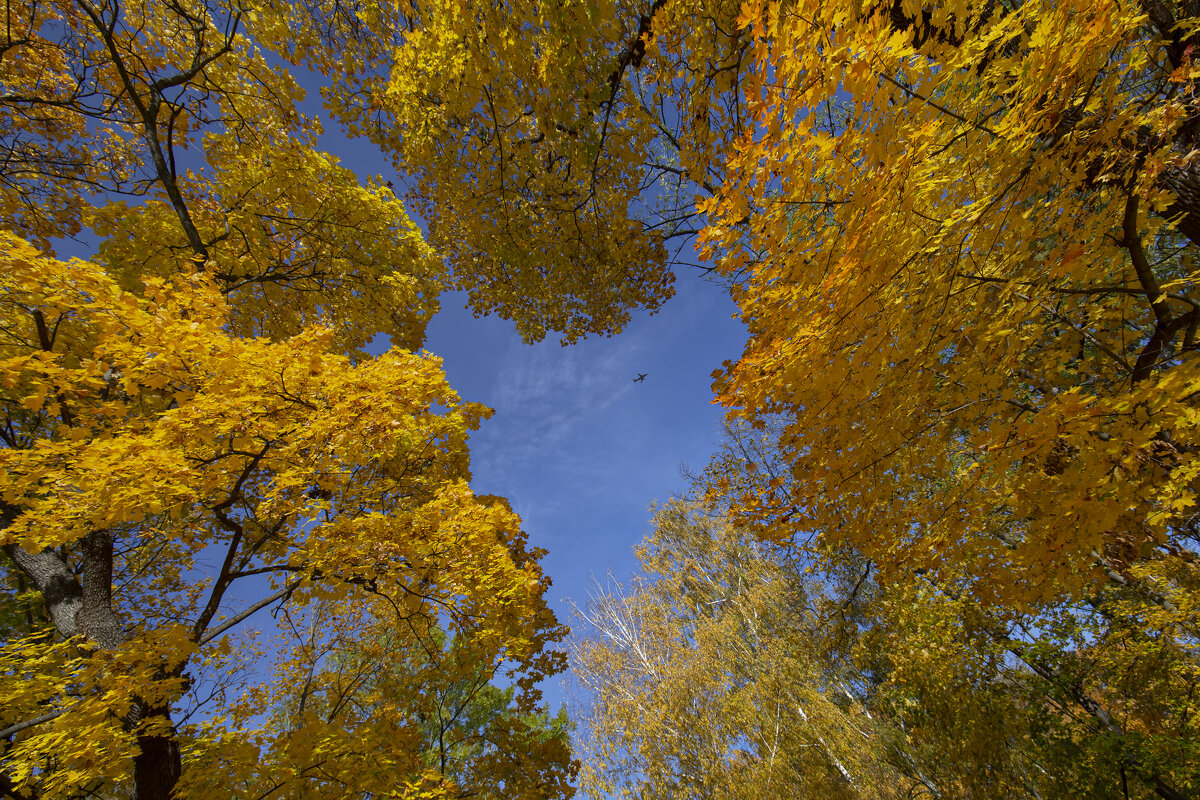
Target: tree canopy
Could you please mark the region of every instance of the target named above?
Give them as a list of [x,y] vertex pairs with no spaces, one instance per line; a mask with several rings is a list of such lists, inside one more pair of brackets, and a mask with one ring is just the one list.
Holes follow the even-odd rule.
[[[0,115],[5,157],[0,168],[0,317],[0,401],[3,405],[0,495],[7,589],[0,665],[0,791],[20,800],[91,795],[145,798],[345,794],[433,797],[506,790],[528,797],[569,794],[570,754],[539,716],[537,681],[564,666],[553,645],[564,633],[543,598],[548,582],[506,502],[471,492],[467,439],[489,410],[462,401],[447,384],[438,358],[416,351],[448,276],[386,182],[359,180],[314,146],[320,125],[298,109],[304,92],[282,64],[313,18],[305,9],[277,4],[33,2],[9,4],[0,75]],[[423,708],[470,678],[476,754],[432,761]],[[387,689],[351,679],[335,702],[328,671],[380,660],[379,636],[440,653],[443,627],[454,641],[453,660],[397,661]],[[96,245],[89,260],[58,258],[86,228]],[[252,617],[261,636],[283,635],[283,642],[257,650],[237,626]],[[315,684],[289,717],[295,674],[306,667]],[[392,348],[373,358],[362,349],[377,334]],[[512,690],[482,701],[493,678],[510,683]],[[307,627],[296,643],[286,633]]]
[[912,784],[889,761],[887,726],[857,700],[837,667],[823,653],[819,607],[828,599],[819,586],[788,566],[784,553],[685,502],[674,502],[657,510],[654,530],[637,552],[644,571],[628,588],[614,582],[596,586],[586,606],[579,610],[572,650],[573,672],[583,694],[582,787],[591,797],[688,798],[829,797],[905,797]]
[[[216,691],[191,723],[181,721],[197,669],[223,674],[251,651],[229,642],[235,624],[270,605],[316,633],[280,663],[328,685],[390,635],[415,648],[447,635],[464,680],[507,672],[518,693],[489,707],[498,728],[530,743],[531,762],[489,761],[531,793],[564,791],[569,759],[537,707],[536,681],[564,667],[539,561],[505,502],[470,491],[466,439],[488,412],[456,397],[433,356],[416,352],[443,288],[465,289],[475,312],[501,314],[529,340],[616,334],[637,309],[654,311],[671,296],[682,249],[697,236],[709,275],[726,282],[750,333],[742,356],[716,373],[715,395],[740,430],[700,478],[706,501],[743,535],[859,573],[882,592],[845,632],[855,651],[782,637],[806,685],[827,686],[819,661],[839,653],[879,678],[847,708],[826,708],[834,728],[873,704],[910,744],[868,763],[932,786],[1048,792],[1027,769],[1072,763],[1080,790],[1101,792],[1087,764],[1117,763],[1121,791],[1180,798],[1194,788],[1199,568],[1195,258],[1200,238],[1199,6],[1189,0],[701,0],[173,2],[11,1],[0,60],[0,282],[3,544],[12,591],[3,601],[1,789],[17,798],[120,792],[148,798],[229,792],[234,783],[199,780],[250,761],[237,747],[288,760],[291,778],[258,777],[273,791],[299,791],[311,766],[361,753],[292,753],[296,736],[344,744],[359,717],[300,714],[288,693]],[[321,124],[300,110],[304,69],[321,75],[324,104],[337,123],[390,156],[428,230],[427,242],[386,180],[361,181],[316,147]],[[377,771],[323,772],[313,793],[454,793],[453,775],[398,758]],[[405,662],[421,677],[362,703],[424,753],[422,702],[441,685],[417,662]],[[959,697],[974,704],[1003,743],[1033,737],[1050,750],[995,750],[960,727],[956,744],[933,730]],[[950,750],[997,779],[990,783],[921,767],[920,748]],[[897,659],[871,646],[908,632],[931,645]],[[266,702],[293,738],[251,737]],[[792,627],[808,624],[773,597],[746,596]],[[817,761],[851,770],[841,745],[823,734]],[[648,620],[677,600],[633,593]],[[88,260],[67,260],[67,238],[94,237]],[[674,537],[662,552],[668,573],[692,540]],[[901,728],[898,708],[942,709]],[[374,358],[364,348],[378,334],[393,348]],[[745,613],[724,618],[722,636],[746,624]],[[337,664],[313,661],[318,639]],[[732,765],[728,740],[709,755]]]

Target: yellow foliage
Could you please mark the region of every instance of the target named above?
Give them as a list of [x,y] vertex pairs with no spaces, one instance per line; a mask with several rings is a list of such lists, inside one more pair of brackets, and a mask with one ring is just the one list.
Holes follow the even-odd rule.
[[1197,316],[1192,198],[1185,194],[1192,167],[1189,20],[1167,31],[1138,3],[1027,2],[1017,9],[963,1],[886,8],[851,3],[745,3],[741,21],[752,29],[755,82],[746,95],[756,125],[729,149],[724,185],[705,205],[715,222],[703,235],[709,253],[729,277],[751,334],[744,355],[718,375],[718,395],[737,418],[784,420],[777,431],[789,474],[786,483],[736,503],[767,537],[782,540],[814,533],[854,547],[896,573],[968,564],[981,600],[1016,607],[1077,594],[1106,579],[1105,562],[1167,558],[1186,539],[1196,475],[1194,330]]
[[[564,668],[554,645],[564,634],[542,597],[548,583],[508,504],[471,492],[467,439],[490,411],[456,396],[435,356],[417,351],[449,275],[386,181],[360,179],[316,148],[321,124],[297,110],[305,92],[279,62],[296,45],[310,58],[332,60],[342,48],[329,38],[310,40],[315,10],[281,3],[11,3],[0,77],[0,126],[7,156],[0,168],[0,519],[1,574],[23,599],[25,615],[0,617],[0,793],[47,798],[124,794],[147,800],[288,793],[445,797],[519,787],[526,795],[570,794],[571,759],[563,738],[540,723],[537,681]],[[490,715],[497,741],[458,758],[471,768],[462,786],[429,758],[430,739],[417,717],[436,695],[436,669],[417,666],[385,695],[353,699],[374,705],[378,722],[331,713],[315,726],[256,730],[291,700],[279,680],[316,665],[302,653],[266,650],[242,624],[281,634],[293,619],[321,620],[312,640],[346,657],[371,651],[371,636],[407,627],[413,649],[439,624],[453,640],[462,673],[484,686],[503,676],[516,693],[476,713]],[[54,254],[84,224],[99,238],[94,258],[65,260]],[[364,349],[378,335],[391,344],[372,358]],[[323,783],[312,776],[327,761],[339,764]],[[508,744],[519,754],[503,759],[495,751]]]
[[572,666],[581,690],[584,761],[580,787],[591,797],[666,798],[684,796],[748,798],[904,797],[921,787],[897,767],[888,742],[890,722],[876,718],[849,690],[845,677],[825,656],[823,621],[816,607],[824,602],[819,586],[790,568],[781,551],[762,544],[719,517],[709,516],[692,504],[676,502],[657,510],[654,531],[637,551],[644,573],[630,586],[597,586],[580,617],[572,645]]
[[[542,598],[545,582],[513,512],[500,503],[478,501],[468,488],[466,440],[487,410],[460,401],[444,380],[438,359],[397,348],[360,363],[330,350],[335,332],[317,327],[280,341],[236,338],[227,333],[228,306],[211,277],[202,273],[168,282],[146,276],[144,298],[128,294],[96,265],[55,260],[8,234],[0,258],[0,326],[15,333],[33,328],[32,311],[52,320],[57,346],[45,351],[27,339],[9,339],[2,356],[5,402],[23,409],[23,446],[0,450],[0,491],[12,516],[0,537],[11,554],[81,551],[84,605],[72,631],[80,654],[44,635],[7,644],[4,724],[18,723],[48,707],[63,713],[23,738],[3,755],[13,782],[55,797],[123,777],[129,760],[146,737],[174,736],[170,722],[126,724],[135,708],[171,708],[185,691],[184,667],[230,642],[219,637],[226,590],[257,575],[272,576],[278,602],[300,610],[314,601],[342,607],[321,632],[327,637],[369,622],[349,610],[370,607],[379,618],[445,619],[472,650],[475,666],[509,664],[524,682],[559,668],[545,646],[562,635]],[[118,547],[110,554],[111,608],[137,636],[89,655],[86,639],[103,643],[103,633],[89,628],[89,543],[95,531],[109,531]],[[203,737],[234,740],[263,708],[233,709]],[[57,767],[46,775],[34,766],[52,757]]]

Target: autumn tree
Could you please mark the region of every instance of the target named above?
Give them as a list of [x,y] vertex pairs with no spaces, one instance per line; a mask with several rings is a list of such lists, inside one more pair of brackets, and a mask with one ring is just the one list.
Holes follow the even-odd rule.
[[[1149,598],[1183,588],[1166,574],[1191,570],[1190,372],[1192,243],[1185,197],[1171,187],[1189,175],[1190,22],[1166,5],[1027,3],[1013,10],[997,4],[940,6],[917,20],[895,11],[862,14],[827,4],[814,15],[747,6],[747,23],[779,34],[757,54],[774,78],[757,86],[764,136],[742,148],[723,197],[727,223],[709,230],[709,241],[730,245],[724,268],[744,271],[737,291],[752,334],[745,356],[721,378],[721,398],[752,420],[765,409],[790,418],[781,436],[794,479],[743,507],[775,536],[799,529],[833,530],[886,565],[907,569],[972,564],[977,594],[999,603],[1028,604],[1109,581],[1142,584]],[[764,169],[779,180],[753,180]]]
[[723,153],[749,128],[739,84],[749,58],[749,41],[738,22],[739,3],[688,3],[671,0],[575,0],[571,2],[439,0],[418,5],[402,1],[374,4],[348,13],[342,4],[324,8],[312,41],[338,40],[344,49],[332,60],[299,39],[294,56],[334,78],[324,92],[333,113],[393,156],[401,171],[413,177],[412,196],[429,227],[431,240],[449,259],[455,286],[468,291],[473,309],[512,318],[527,339],[537,340],[554,331],[569,342],[588,332],[616,333],[636,307],[656,309],[671,295],[674,277],[668,265],[705,222],[695,205],[696,194],[710,195],[724,175]]
[[[415,712],[436,692],[432,665],[356,707],[359,716],[297,714],[286,728],[255,732],[305,660],[296,650],[267,675],[274,658],[238,636],[243,621],[254,620],[266,636],[284,616],[314,623],[312,649],[359,642],[386,622],[426,636],[436,622],[453,638],[459,673],[510,682],[516,695],[488,709],[508,746],[519,749],[540,740],[525,718],[538,713],[536,682],[563,667],[553,645],[564,633],[542,599],[547,582],[509,506],[470,491],[467,437],[489,411],[457,398],[434,356],[415,352],[448,276],[384,181],[361,182],[314,146],[321,125],[299,109],[303,91],[281,64],[297,43],[335,48],[335,40],[309,40],[323,10],[280,4],[9,2],[0,71],[0,299],[0,461],[0,543],[5,553],[0,688],[0,793],[21,800],[92,795],[150,798],[228,796],[251,784],[261,798],[275,794],[454,795],[456,778],[423,759],[425,724]],[[540,758],[476,757],[475,783],[500,782],[531,798],[566,792],[567,751],[543,747]],[[86,227],[98,244],[87,261],[55,255]],[[362,349],[377,334],[389,338],[392,349],[371,358]],[[301,760],[295,752],[307,742],[320,748]]]
[[[1030,3],[879,7],[746,5],[744,19],[757,36],[756,136],[736,149],[722,194],[708,206],[725,217],[705,234],[730,277],[752,333],[745,354],[719,379],[720,398],[756,426],[772,422],[782,467],[769,477],[713,476],[718,492],[734,489],[736,510],[770,539],[817,539],[863,553],[886,581],[920,573],[933,591],[981,605],[1007,657],[1020,659],[1087,726],[1108,735],[1108,758],[1144,790],[1163,797],[1184,797],[1197,778],[1187,742],[1196,719],[1189,700],[1169,688],[1194,686],[1197,673],[1194,388],[1193,106],[1195,9],[1184,3]],[[1023,627],[1059,640],[1047,648],[1012,635]],[[1147,663],[1157,663],[1170,684],[1146,678]]]
[[1138,615],[1138,602],[1121,588],[1087,604],[1058,606],[1038,614],[1006,615],[982,605],[968,593],[915,576],[905,581],[891,580],[869,587],[856,632],[843,646],[868,688],[864,693],[872,713],[887,718],[903,733],[905,764],[942,795],[959,797],[1122,798],[1188,797],[1200,774],[1200,755],[1195,746],[1198,724],[1192,701],[1198,680],[1193,659],[1169,629]]
[[637,551],[643,571],[628,588],[614,582],[599,587],[581,611],[572,642],[572,667],[581,692],[582,789],[593,797],[685,798],[712,797],[904,797],[922,785],[894,766],[892,731],[860,703],[847,681],[854,679],[826,656],[824,612],[828,599],[821,585],[790,566],[782,553],[692,504],[674,502],[657,510],[654,531]]
[[[237,796],[254,796],[274,792],[320,797],[355,796],[392,791],[396,784],[435,785],[448,796],[492,798],[570,796],[573,771],[565,711],[552,719],[544,709],[524,712],[516,701],[516,686],[497,687],[475,642],[448,638],[435,622],[415,618],[398,625],[394,617],[323,605],[296,614],[290,609],[272,648],[289,653],[279,663],[273,684],[257,691],[253,700],[272,710],[270,722],[257,733],[256,748],[221,745],[222,770],[193,774],[189,793],[210,789],[212,784],[234,781]],[[339,631],[334,638],[326,633],[335,623]],[[353,627],[343,624],[347,617],[356,618]]]
[[[1200,720],[1193,703],[1200,676],[1191,642],[1196,632],[1182,626],[1174,609],[1148,607],[1139,587],[1109,581],[1083,597],[1019,608],[994,603],[973,591],[972,565],[944,565],[936,572],[920,569],[905,573],[881,566],[851,545],[815,533],[790,539],[777,569],[819,584],[820,592],[811,592],[815,621],[807,626],[810,645],[823,669],[837,671],[871,715],[889,724],[881,726],[891,763],[924,791],[940,796],[1060,798],[1183,797],[1200,779]],[[785,481],[790,462],[777,443],[787,418],[766,418],[759,429],[744,423],[727,427],[725,441],[708,469],[694,480],[711,505],[727,514],[747,496],[762,495]]]

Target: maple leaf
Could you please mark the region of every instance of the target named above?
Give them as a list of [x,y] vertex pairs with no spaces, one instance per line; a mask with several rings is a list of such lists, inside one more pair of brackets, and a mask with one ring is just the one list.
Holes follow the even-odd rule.
[[[303,92],[277,56],[305,36],[298,6],[186,5],[99,6],[20,3],[0,74],[6,143],[20,157],[0,170],[0,322],[0,401],[6,414],[0,450],[0,544],[6,552],[0,656],[0,785],[8,795],[52,798],[111,792],[147,800],[226,797],[315,788],[311,770],[335,760],[345,768],[320,790],[453,797],[464,784],[549,787],[569,797],[570,752],[539,706],[536,683],[565,667],[554,645],[564,634],[542,596],[547,582],[511,508],[471,492],[467,438],[491,412],[456,396],[435,356],[416,352],[448,278],[442,262],[382,180],[363,181],[313,146],[321,126],[297,110]],[[502,667],[515,688],[487,706],[462,704],[500,748],[522,748],[515,760],[490,748],[460,749],[450,763],[433,757],[414,710],[430,706],[438,666],[399,670],[387,690],[348,687],[341,701],[374,705],[379,725],[328,713],[321,724],[260,730],[263,718],[291,701],[273,679],[315,667],[323,648],[379,665],[378,637],[417,631],[403,646],[417,648],[439,624],[453,641],[457,675],[481,693]],[[99,237],[94,258],[65,261],[50,246],[78,232],[81,220]],[[241,624],[249,619],[284,643],[262,652]],[[389,743],[371,756],[356,747],[368,727]],[[300,649],[286,638],[301,619],[314,625]],[[391,349],[372,358],[362,348],[378,334],[391,340]],[[313,687],[334,708],[330,676]]]

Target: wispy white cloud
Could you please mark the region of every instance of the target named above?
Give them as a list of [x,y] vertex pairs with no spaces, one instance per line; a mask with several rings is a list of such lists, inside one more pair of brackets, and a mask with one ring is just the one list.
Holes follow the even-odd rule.
[[498,438],[506,441],[509,457],[527,456],[533,451],[550,452],[564,445],[567,440],[593,426],[600,415],[631,392],[640,354],[645,348],[634,337],[587,343],[568,348],[545,344],[529,347],[515,343],[507,351],[497,372],[493,401],[496,414],[489,426]]

